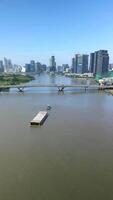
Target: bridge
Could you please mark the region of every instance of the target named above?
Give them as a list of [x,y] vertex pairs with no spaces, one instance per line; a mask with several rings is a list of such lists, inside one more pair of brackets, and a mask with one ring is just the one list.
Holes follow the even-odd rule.
[[0,91],[2,91],[6,89],[16,88],[21,92],[25,91],[24,90],[24,88],[57,88],[60,92],[64,91],[65,88],[68,88],[83,89],[86,91],[87,90],[106,90],[113,89],[113,85],[108,86],[104,85],[103,86],[97,85],[74,85],[58,84],[22,84],[18,85],[14,85],[0,86]]

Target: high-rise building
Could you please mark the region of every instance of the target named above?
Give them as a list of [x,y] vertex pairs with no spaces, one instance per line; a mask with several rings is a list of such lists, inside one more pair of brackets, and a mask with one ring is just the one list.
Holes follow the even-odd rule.
[[76,65],[76,61],[75,58],[72,58],[72,66],[71,67],[72,73],[77,73]]
[[98,50],[100,51],[95,51],[95,52],[90,54],[90,70],[91,70],[90,72],[95,74],[99,74],[108,72],[109,64],[109,55],[107,50]]
[[40,62],[36,62],[36,64],[34,60],[31,60],[30,63],[25,65],[26,71],[27,72],[32,72],[41,73],[41,72],[46,70],[46,65],[42,65]]
[[90,65],[89,72],[92,73],[94,72],[94,59],[95,55],[96,54],[92,53],[90,55]]
[[35,72],[35,62],[36,61],[32,60],[30,62],[30,70],[31,72]]
[[96,71],[97,74],[104,73],[108,72],[109,62],[109,55],[107,50],[101,50],[99,51],[98,52],[97,67],[97,73]]
[[75,68],[77,73],[80,74],[87,73],[88,71],[88,55],[84,54],[76,54],[75,57]]
[[32,72],[30,70],[30,66],[32,65],[28,64],[25,64],[25,68],[26,70],[24,71],[28,72]]
[[56,65],[55,56],[51,56],[50,61],[50,70],[51,72],[55,72],[56,70]]
[[35,72],[37,73],[41,73],[42,71],[42,67],[41,69],[42,66],[40,62],[36,62],[38,63],[35,63]]
[[0,72],[4,72],[4,67],[3,62],[4,61],[0,60]]
[[9,73],[13,71],[13,67],[12,63],[10,59],[4,58],[4,71],[7,73]]
[[97,72],[97,65],[98,55],[98,51],[97,51],[95,52],[94,53],[94,63],[93,74],[96,74]]
[[83,64],[82,73],[88,73],[88,61],[89,55],[83,54]]

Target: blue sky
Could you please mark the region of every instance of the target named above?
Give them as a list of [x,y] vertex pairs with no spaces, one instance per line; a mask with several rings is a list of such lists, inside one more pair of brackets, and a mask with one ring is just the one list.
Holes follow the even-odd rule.
[[20,64],[24,64],[25,62],[29,62],[29,60],[34,59],[48,64],[48,60],[51,55],[55,55],[58,64],[65,63],[71,63],[71,59],[75,53],[89,53],[96,50],[101,49],[108,49],[110,54],[111,62],[113,62],[113,0],[48,0],[0,0],[0,60],[5,56],[12,59],[14,63]]

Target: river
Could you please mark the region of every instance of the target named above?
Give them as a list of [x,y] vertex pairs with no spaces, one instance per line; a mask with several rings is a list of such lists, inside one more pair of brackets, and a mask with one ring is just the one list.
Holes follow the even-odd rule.
[[[8,93],[1,93],[0,96],[0,200],[71,200],[112,200],[113,198],[113,97],[103,93],[86,92],[88,93],[73,90],[58,94],[56,89],[36,89],[25,89],[25,93],[19,93],[13,89]],[[53,110],[49,111],[49,116],[48,118],[42,127],[30,127],[29,123],[37,113],[38,111],[46,109],[47,104],[51,105]],[[48,75],[41,75],[33,82],[44,83],[61,83],[66,81],[67,84],[76,82],[74,81],[76,80],[59,76],[55,77],[51,77]]]

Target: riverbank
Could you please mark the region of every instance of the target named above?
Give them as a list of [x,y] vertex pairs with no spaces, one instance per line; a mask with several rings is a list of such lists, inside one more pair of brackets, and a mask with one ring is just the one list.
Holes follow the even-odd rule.
[[7,74],[5,75],[0,75],[0,86],[16,85],[18,85],[22,83],[26,83],[31,81],[35,79],[33,76],[27,75],[19,75],[11,74]]

